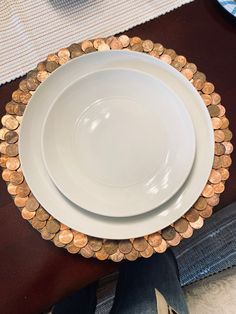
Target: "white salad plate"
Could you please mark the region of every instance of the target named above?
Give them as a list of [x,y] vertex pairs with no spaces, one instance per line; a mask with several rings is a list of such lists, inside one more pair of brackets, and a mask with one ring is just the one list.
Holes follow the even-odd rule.
[[[164,228],[182,216],[194,203],[201,193],[208,179],[212,166],[214,154],[214,136],[210,117],[205,105],[198,93],[187,79],[172,67],[159,60],[141,53],[125,51],[109,51],[92,53],[70,61],[51,74],[47,80],[40,85],[27,106],[21,125],[19,147],[21,166],[25,177],[33,194],[44,208],[54,217],[71,228],[92,236],[114,239],[124,239],[142,236]],[[80,207],[66,197],[59,190],[51,179],[44,162],[41,146],[42,137],[45,122],[51,107],[55,101],[68,88],[87,75],[110,69],[122,69],[140,71],[161,81],[181,101],[191,118],[195,134],[196,150],[193,166],[185,182],[172,197],[157,208],[143,214],[127,217],[111,217],[95,214]],[[177,146],[181,146],[183,138],[178,138]],[[57,126],[63,129],[63,124]]]
[[129,69],[116,68],[98,71],[83,77],[68,87],[57,97],[45,119],[42,141],[42,150],[47,170],[58,189],[70,200],[82,208],[97,214],[114,217],[126,217],[142,214],[154,209],[166,202],[176,193],[186,180],[192,167],[195,155],[195,136],[191,118],[180,98],[159,80],[152,76],[140,71]]

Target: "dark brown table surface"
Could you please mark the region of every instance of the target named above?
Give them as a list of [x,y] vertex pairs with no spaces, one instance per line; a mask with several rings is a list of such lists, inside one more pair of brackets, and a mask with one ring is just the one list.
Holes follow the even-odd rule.
[[[118,265],[111,262],[100,262],[94,259],[87,260],[81,257],[72,255],[48,242],[43,240],[38,232],[33,229],[28,222],[23,220],[6,190],[5,183],[0,179],[0,219],[1,223],[0,234],[1,243],[0,248],[0,312],[5,314],[12,313],[39,313],[64,296],[109,273],[116,269]],[[156,19],[127,31],[128,36],[136,36],[162,43],[166,47],[175,49],[177,53],[182,54],[190,61],[196,63],[200,71],[207,73],[207,79],[215,84],[217,92],[222,95],[222,103],[226,108],[231,130],[236,134],[236,102],[235,98],[236,88],[236,19],[229,14],[214,0],[195,0],[195,1]],[[226,185],[226,189],[222,196],[218,209],[236,200],[236,164],[232,164],[230,171],[231,176]],[[0,111],[3,116],[5,103],[10,99],[12,92],[17,88],[20,78],[0,87]],[[232,159],[235,160],[235,152]]]

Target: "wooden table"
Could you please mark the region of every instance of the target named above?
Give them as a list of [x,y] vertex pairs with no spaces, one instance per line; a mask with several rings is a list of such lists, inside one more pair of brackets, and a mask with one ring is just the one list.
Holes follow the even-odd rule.
[[[0,312],[5,314],[12,313],[39,313],[64,296],[109,273],[116,269],[118,265],[111,262],[100,262],[94,259],[87,260],[81,257],[68,254],[65,250],[57,248],[51,243],[42,239],[39,233],[32,228],[28,222],[23,220],[6,190],[5,183],[0,179],[0,219],[1,223],[0,236],[1,241],[0,250]],[[150,39],[156,42],[160,42],[166,47],[172,48],[187,57],[189,61],[196,63],[200,71],[205,72],[209,81],[214,83],[217,91],[222,95],[222,102],[226,108],[231,130],[236,134],[236,102],[235,98],[236,86],[235,76],[236,72],[236,20],[221,8],[217,1],[211,0],[196,0],[192,3],[188,4],[161,17],[134,28],[126,33],[130,36],[139,36],[145,39]],[[236,165],[232,164],[230,171],[231,176],[227,183],[226,188],[217,209],[236,200]],[[0,87],[0,108],[1,116],[4,112],[4,104],[10,99],[11,93],[17,88],[20,78]],[[234,152],[233,160],[236,157]]]

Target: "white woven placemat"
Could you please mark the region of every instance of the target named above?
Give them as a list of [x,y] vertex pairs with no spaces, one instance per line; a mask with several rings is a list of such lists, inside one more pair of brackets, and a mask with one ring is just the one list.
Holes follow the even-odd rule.
[[0,0],[0,85],[11,80],[23,75],[31,69],[35,67],[38,62],[45,58],[48,54],[61,48],[69,45],[74,42],[78,42],[90,38],[108,36],[127,30],[132,27],[159,16],[193,0],[37,0]]

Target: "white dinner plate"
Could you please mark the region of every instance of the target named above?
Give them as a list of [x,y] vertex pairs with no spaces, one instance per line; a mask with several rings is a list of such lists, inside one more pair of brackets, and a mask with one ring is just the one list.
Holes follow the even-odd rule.
[[[44,130],[42,140],[42,148],[45,164],[52,179],[61,192],[69,199],[83,208],[97,214],[114,217],[126,217],[145,213],[158,207],[172,197],[183,184],[190,172],[195,155],[195,135],[191,119],[184,105],[177,95],[158,79],[143,72],[130,69],[109,69],[92,73],[78,80],[67,88],[57,97],[45,119]],[[181,138],[181,145],[177,144]]]
[[[93,53],[72,60],[52,73],[47,80],[38,87],[26,109],[21,126],[19,145],[21,165],[27,182],[32,192],[44,208],[57,219],[71,228],[96,237],[115,239],[123,239],[137,237],[157,231],[169,225],[179,218],[190,208],[200,195],[208,179],[212,166],[214,154],[214,138],[211,120],[206,107],[199,94],[184,76],[170,66],[159,60],[141,53],[125,51],[111,51]],[[178,192],[167,202],[156,209],[145,214],[123,218],[116,218],[97,215],[82,209],[67,199],[56,187],[50,177],[43,162],[41,146],[42,127],[50,106],[59,94],[69,85],[84,75],[107,68],[122,68],[139,70],[158,78],[172,90],[183,102],[192,119],[196,138],[196,153],[193,167],[188,178]],[[181,138],[177,144],[181,146]]]

